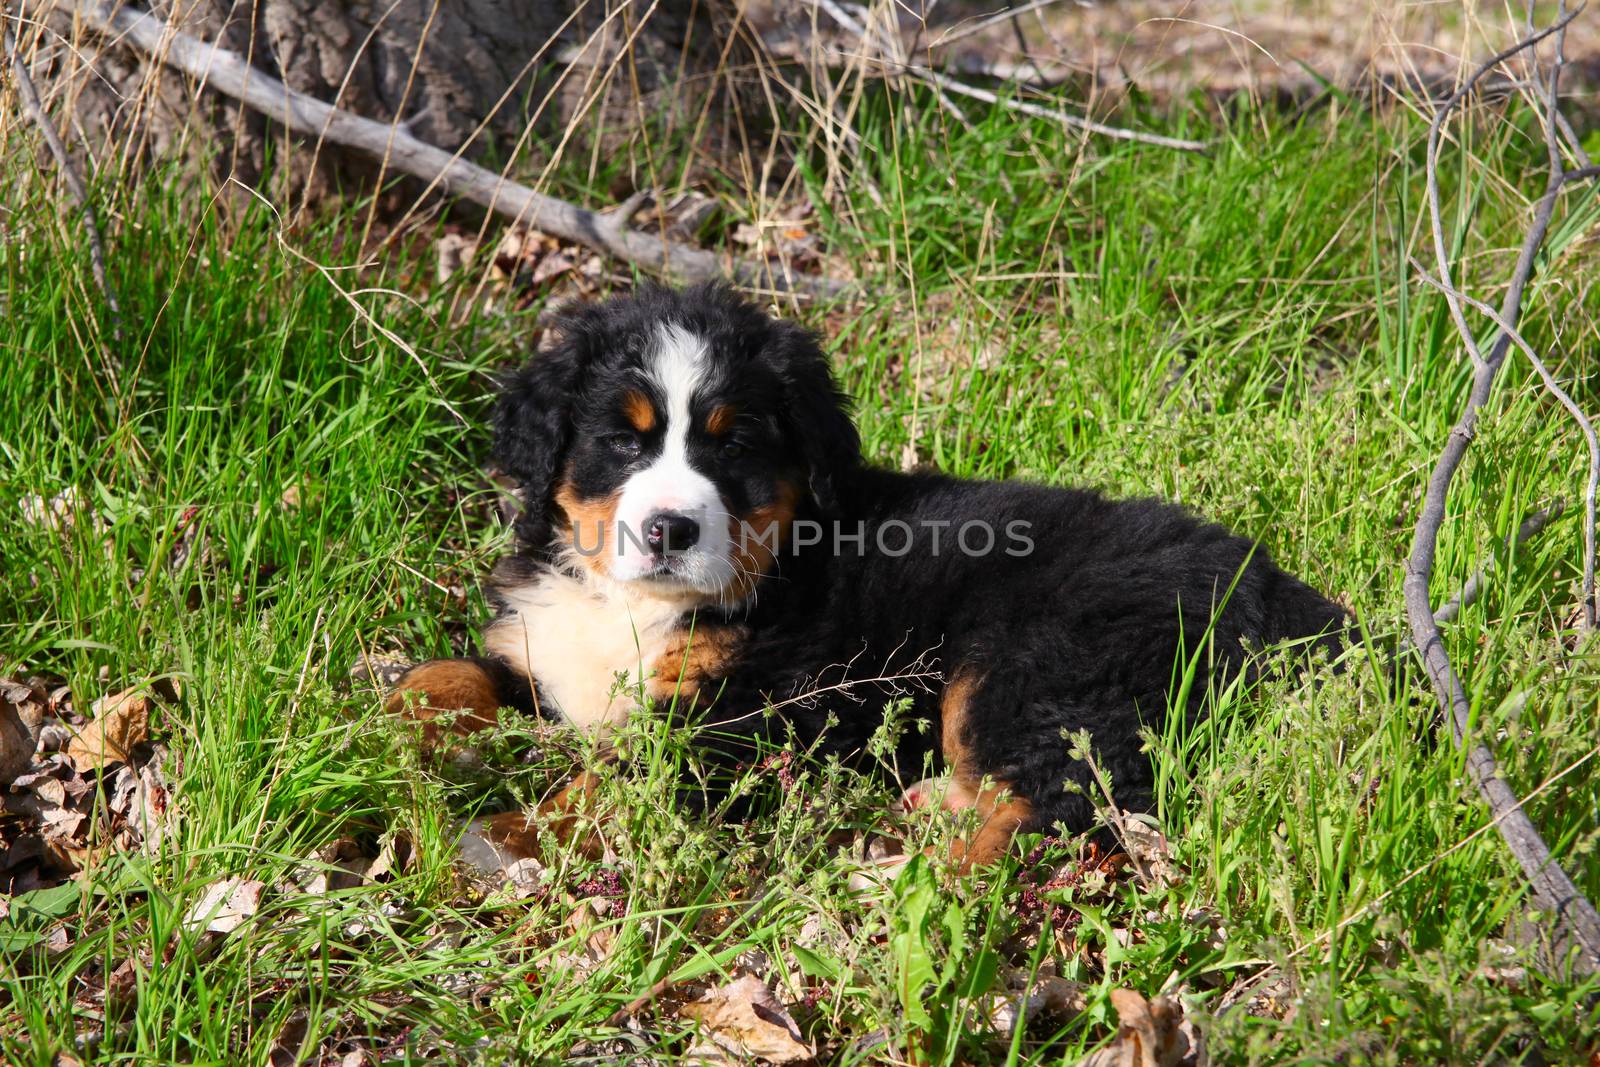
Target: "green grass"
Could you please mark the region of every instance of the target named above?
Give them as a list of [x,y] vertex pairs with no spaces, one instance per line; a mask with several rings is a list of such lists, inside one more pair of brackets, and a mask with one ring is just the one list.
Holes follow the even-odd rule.
[[[688,1026],[668,1008],[644,1013],[646,1031],[616,1031],[606,1017],[663,978],[710,980],[764,958],[798,1018],[830,1062],[896,1061],[909,1045],[931,1062],[1070,1062],[1114,1033],[1111,989],[1182,990],[1220,1063],[1546,1061],[1592,1051],[1595,984],[1491,974],[1528,905],[1515,867],[1487,822],[1410,662],[1392,679],[1368,662],[1318,685],[1217,694],[1211,717],[1152,740],[1163,825],[1184,879],[1152,887],[1128,878],[1045,891],[1069,927],[1042,933],[1030,923],[1017,863],[965,882],[918,860],[891,888],[862,896],[847,887],[862,858],[831,835],[870,824],[895,787],[796,758],[801,784],[746,825],[693,821],[671,808],[672,779],[693,756],[645,714],[623,735],[633,768],[605,781],[616,819],[606,862],[625,895],[589,927],[571,920],[572,896],[597,865],[553,854],[545,892],[521,900],[474,881],[452,862],[463,820],[533,799],[585,757],[576,739],[509,730],[480,774],[451,778],[420,767],[410,737],[345,677],[364,647],[428,656],[462,650],[487,615],[476,585],[508,541],[483,464],[491,371],[526,356],[534,311],[448,318],[456,293],[398,254],[361,274],[364,314],[333,287],[357,288],[349,267],[343,218],[280,235],[270,210],[205,206],[188,184],[150,179],[125,197],[109,242],[127,330],[113,368],[87,265],[33,182],[0,254],[0,669],[61,674],[81,700],[161,674],[182,678],[186,697],[155,724],[178,761],[175,829],[156,855],[116,855],[67,893],[11,902],[11,929],[66,925],[69,947],[14,951],[0,970],[0,1060],[45,1065],[63,1050],[86,1062],[263,1062],[288,1019],[304,1019],[307,1050],[370,1037],[399,1060],[491,1063],[681,1053]],[[1424,125],[1404,113],[1348,113],[1338,104],[1296,125],[1259,114],[1219,120],[1206,158],[1076,139],[1000,111],[967,127],[887,104],[862,111],[860,189],[821,210],[828,246],[873,283],[862,306],[800,313],[826,332],[874,459],[1173,498],[1262,539],[1277,559],[1358,611],[1380,662],[1402,628],[1399,580],[1423,479],[1463,401],[1468,376],[1441,300],[1416,284],[1407,254],[1428,260],[1421,192]],[[1498,567],[1484,599],[1447,633],[1487,736],[1523,794],[1600,745],[1600,663],[1569,631],[1581,534],[1574,510]],[[1582,485],[1583,443],[1524,363],[1512,359],[1451,498],[1434,595],[1442,600],[1531,510]],[[1482,124],[1447,160],[1447,203],[1464,229],[1461,272],[1483,293],[1505,274],[1543,151],[1516,113]],[[415,842],[417,862],[395,881],[316,897],[285,891],[231,936],[201,938],[180,922],[209,885],[230,874],[281,882],[322,845],[351,836],[370,852],[395,833]],[[1573,193],[1530,298],[1525,328],[1591,411],[1597,394],[1581,357],[1597,345],[1590,194]],[[1530,803],[1535,820],[1591,895],[1600,894],[1600,777],[1588,763]],[[979,1007],[1009,969],[1048,966],[1089,988],[1087,1010],[1007,1035],[983,1031]],[[22,499],[74,487],[103,518],[59,532],[20,521]],[[206,550],[171,565],[179,520],[192,508]],[[137,979],[110,1007],[93,992],[131,958]],[[1259,974],[1255,1006],[1220,1011],[1227,990]],[[916,824],[912,843],[940,840],[950,826]]]

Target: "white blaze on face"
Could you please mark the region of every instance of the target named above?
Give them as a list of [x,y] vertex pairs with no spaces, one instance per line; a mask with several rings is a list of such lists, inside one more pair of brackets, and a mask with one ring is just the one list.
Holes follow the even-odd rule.
[[[707,383],[711,368],[708,343],[675,323],[659,327],[647,371],[664,398],[665,420],[662,450],[652,463],[625,481],[616,513],[617,530],[616,557],[612,560],[611,575],[622,582],[646,579],[715,596],[728,586],[734,576],[728,511],[713,481],[691,466],[688,453],[692,397]],[[650,554],[646,541],[651,517],[665,512],[686,516],[699,524],[699,538],[691,548],[671,553],[671,574],[658,574],[658,561]]]

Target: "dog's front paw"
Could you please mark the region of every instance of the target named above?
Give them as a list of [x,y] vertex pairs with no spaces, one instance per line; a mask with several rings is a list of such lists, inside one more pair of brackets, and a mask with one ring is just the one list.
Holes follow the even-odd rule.
[[[385,702],[385,709],[389,714],[420,723],[422,727],[422,746],[427,753],[434,753],[445,735],[463,738],[498,725],[500,696],[494,681],[480,664],[469,660],[433,660],[414,666],[400,677]],[[451,763],[456,762],[456,751],[452,750],[444,755]]]
[[655,661],[647,690],[652,699],[660,702],[675,699],[693,702],[718,679],[724,678],[737,660],[743,645],[750,635],[749,628],[738,624],[702,626],[675,634]]

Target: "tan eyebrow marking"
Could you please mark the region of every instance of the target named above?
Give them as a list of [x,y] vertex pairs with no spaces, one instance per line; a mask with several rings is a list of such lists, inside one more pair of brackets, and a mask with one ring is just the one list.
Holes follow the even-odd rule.
[[706,426],[707,432],[715,436],[720,436],[732,429],[737,415],[737,408],[732,405],[724,404],[713,409],[707,417]]
[[623,413],[632,427],[639,433],[646,433],[654,428],[656,421],[654,408],[649,398],[642,392],[630,389],[623,395]]

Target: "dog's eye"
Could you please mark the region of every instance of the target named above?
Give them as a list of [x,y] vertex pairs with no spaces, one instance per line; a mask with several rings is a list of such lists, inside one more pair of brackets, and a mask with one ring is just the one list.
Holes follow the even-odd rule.
[[724,441],[721,446],[721,453],[724,458],[733,459],[740,457],[746,450],[744,444],[736,440],[730,439]]
[[641,442],[636,434],[628,433],[619,433],[610,436],[605,440],[611,449],[621,455],[628,456],[637,456],[642,448]]

